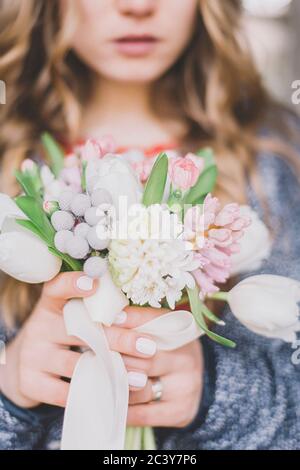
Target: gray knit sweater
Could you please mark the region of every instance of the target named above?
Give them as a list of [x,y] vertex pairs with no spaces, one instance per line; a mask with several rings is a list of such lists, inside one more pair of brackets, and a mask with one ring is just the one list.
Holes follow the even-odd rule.
[[[293,364],[291,359],[294,352],[291,345],[278,340],[266,339],[248,331],[235,319],[227,307],[224,313],[226,327],[218,327],[216,331],[236,341],[238,347],[233,350],[221,347],[205,337],[202,341],[205,359],[204,391],[197,417],[189,427],[179,430],[162,428],[155,430],[159,449],[300,449],[300,365]],[[269,200],[273,226],[277,234],[272,253],[260,270],[248,274],[268,273],[287,276],[300,280],[300,187],[295,175],[289,165],[276,156],[264,154],[259,156],[259,167],[264,180],[264,186]],[[46,405],[42,405],[32,410],[25,410],[17,407],[0,394],[0,449],[52,449],[59,448],[63,416],[63,410]],[[261,207],[250,185],[248,189],[249,204],[261,214]],[[7,340],[6,331],[0,327],[0,340]],[[253,299],[253,309],[255,309],[255,299]]]

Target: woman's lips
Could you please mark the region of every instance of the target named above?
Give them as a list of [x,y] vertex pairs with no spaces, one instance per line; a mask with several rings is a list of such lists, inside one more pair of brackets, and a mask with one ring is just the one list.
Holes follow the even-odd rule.
[[126,36],[128,37],[123,37],[116,40],[114,42],[118,51],[122,54],[129,56],[143,56],[148,54],[152,52],[158,42],[157,38],[150,36]]

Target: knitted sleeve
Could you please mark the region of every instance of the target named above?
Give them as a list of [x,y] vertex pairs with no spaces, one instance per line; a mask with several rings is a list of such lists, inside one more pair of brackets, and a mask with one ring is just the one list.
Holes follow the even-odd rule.
[[[157,430],[157,438],[161,447],[170,449],[300,449],[300,347],[298,353],[291,345],[280,340],[271,340],[250,332],[237,321],[227,307],[224,313],[225,327],[217,327],[216,332],[236,341],[238,348],[231,350],[220,346],[206,338],[202,340],[205,359],[204,394],[197,418],[188,428],[181,430]],[[300,186],[295,174],[287,164],[275,156],[262,155],[259,162],[269,201],[269,207],[276,234],[271,255],[259,270],[246,274],[273,274],[285,276],[300,280]],[[250,189],[249,202],[256,210],[260,211],[258,201]],[[255,311],[255,299],[253,299],[253,311]]]

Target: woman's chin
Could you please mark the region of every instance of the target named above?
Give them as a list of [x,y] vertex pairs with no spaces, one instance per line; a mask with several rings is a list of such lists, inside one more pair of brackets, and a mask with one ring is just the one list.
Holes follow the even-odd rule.
[[118,81],[126,83],[134,83],[138,84],[155,82],[157,80],[165,73],[165,68],[162,67],[163,64],[158,63],[154,64],[144,59],[140,60],[137,59],[133,60],[129,60],[123,61],[117,68],[115,64],[110,67],[97,67],[98,74],[107,80]]

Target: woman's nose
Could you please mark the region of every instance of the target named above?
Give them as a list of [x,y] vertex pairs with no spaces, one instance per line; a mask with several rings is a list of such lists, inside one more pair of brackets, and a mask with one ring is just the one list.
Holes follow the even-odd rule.
[[158,0],[118,0],[117,3],[119,9],[122,14],[135,16],[140,17],[144,17],[153,14],[156,5]]

